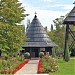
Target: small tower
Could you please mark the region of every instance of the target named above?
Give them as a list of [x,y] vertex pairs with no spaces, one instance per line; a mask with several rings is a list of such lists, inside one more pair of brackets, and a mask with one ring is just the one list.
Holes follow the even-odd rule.
[[[70,27],[71,25],[74,26],[74,29],[75,27],[75,5],[73,8],[64,20],[63,24],[67,25],[66,26],[66,32],[65,37],[65,41],[64,54],[64,56],[67,48],[67,45],[69,37],[70,34],[71,36],[73,41],[70,43],[69,50],[72,50],[75,46],[75,29],[73,31]],[[75,2],[73,3],[74,5],[75,3]]]

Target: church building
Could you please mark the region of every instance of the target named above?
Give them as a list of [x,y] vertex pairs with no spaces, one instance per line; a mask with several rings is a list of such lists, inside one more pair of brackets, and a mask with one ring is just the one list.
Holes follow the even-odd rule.
[[22,46],[22,48],[26,51],[24,52],[29,52],[30,54],[31,59],[32,58],[37,57],[39,57],[39,52],[49,52],[50,56],[52,53],[52,48],[56,46],[58,46],[50,39],[45,30],[41,24],[39,20],[36,15],[36,13],[29,27],[26,32],[26,34],[29,39],[30,40],[27,40],[25,45]]

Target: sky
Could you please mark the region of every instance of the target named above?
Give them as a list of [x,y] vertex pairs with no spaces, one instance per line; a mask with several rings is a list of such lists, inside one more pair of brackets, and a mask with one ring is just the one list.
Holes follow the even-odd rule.
[[38,18],[43,26],[43,27],[47,26],[49,30],[51,26],[52,23],[53,25],[53,20],[56,20],[54,19],[61,17],[59,16],[64,16],[71,11],[74,6],[74,4],[73,6],[74,0],[19,0],[22,4],[22,5],[25,9],[26,10],[25,13],[28,14],[29,14],[29,17],[28,15],[22,23],[25,25],[26,28],[27,20],[28,19],[30,19],[30,23],[34,17],[35,14],[34,14],[36,10],[37,16]]

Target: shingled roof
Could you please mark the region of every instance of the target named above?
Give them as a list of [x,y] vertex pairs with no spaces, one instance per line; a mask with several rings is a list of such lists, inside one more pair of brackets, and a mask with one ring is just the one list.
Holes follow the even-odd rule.
[[64,20],[63,24],[75,24],[75,5],[72,10],[70,12],[66,17]]
[[23,48],[26,47],[51,47],[58,46],[53,42],[52,41],[47,34],[44,29],[36,15],[35,15],[33,20],[32,21],[30,26],[26,32],[27,37],[30,38],[27,42],[27,44],[22,46]]

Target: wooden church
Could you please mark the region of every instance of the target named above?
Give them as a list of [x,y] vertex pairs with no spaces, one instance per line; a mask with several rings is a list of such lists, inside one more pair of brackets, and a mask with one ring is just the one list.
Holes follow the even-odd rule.
[[26,32],[26,34],[29,39],[29,40],[25,42],[28,44],[23,45],[22,48],[23,48],[25,52],[29,52],[30,53],[30,57],[32,57],[30,58],[39,57],[39,52],[49,52],[50,56],[52,53],[52,48],[55,46],[57,46],[49,37],[44,29],[36,15],[36,13],[29,27]]

